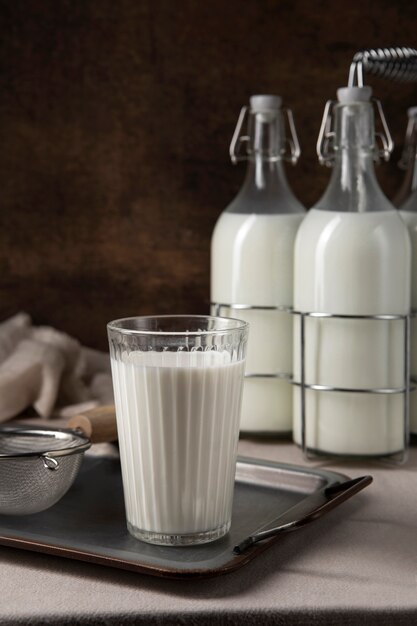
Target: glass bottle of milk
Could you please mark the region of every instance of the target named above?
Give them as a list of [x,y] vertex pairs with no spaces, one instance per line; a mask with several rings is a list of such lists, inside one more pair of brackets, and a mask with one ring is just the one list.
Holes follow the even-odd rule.
[[[397,212],[381,191],[374,174],[374,161],[380,153],[375,144],[374,118],[370,87],[351,87],[338,89],[338,103],[333,105],[334,125],[330,123],[331,115],[323,122],[321,147],[327,152],[322,159],[333,163],[333,172],[328,188],[319,202],[308,214],[300,228],[295,242],[294,291],[294,308],[305,315],[294,315],[294,382],[304,381],[304,395],[301,387],[294,386],[294,440],[308,451],[342,456],[386,456],[404,453],[407,439],[406,381],[407,373],[406,327],[410,306],[411,249],[407,229]],[[383,155],[389,157],[389,141],[385,138]],[[304,319],[303,342],[299,328]],[[302,343],[304,347],[303,369],[301,361]]]
[[413,107],[408,110],[408,122],[404,148],[400,163],[406,172],[403,183],[397,196],[394,201],[400,209],[400,214],[408,228],[411,240],[412,254],[412,275],[411,304],[412,310],[411,319],[410,368],[412,384],[412,392],[410,396],[410,433],[417,436],[417,391],[415,387],[417,383],[417,107]]
[[[292,429],[292,389],[290,383],[292,372],[292,318],[291,313],[293,298],[293,250],[295,234],[306,211],[290,190],[283,167],[287,144],[291,149],[290,160],[295,164],[300,152],[291,111],[281,109],[281,98],[274,95],[258,95],[250,97],[250,107],[242,109],[231,145],[231,161],[247,160],[246,180],[237,196],[220,216],[214,230],[211,249],[211,291],[212,313],[243,319],[250,323],[250,327],[242,407],[241,432],[266,435],[289,434]],[[286,116],[292,137],[285,137],[285,116]],[[247,117],[247,132],[244,136],[240,134]]]

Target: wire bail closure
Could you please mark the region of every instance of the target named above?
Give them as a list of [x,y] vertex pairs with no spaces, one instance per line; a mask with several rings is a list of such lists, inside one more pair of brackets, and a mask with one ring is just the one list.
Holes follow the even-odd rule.
[[399,45],[398,47],[382,48],[369,48],[356,52],[350,65],[348,87],[356,86],[363,87],[365,70],[371,74],[392,80],[407,82],[417,82],[417,49]]
[[334,158],[334,145],[335,133],[333,129],[333,110],[337,103],[332,100],[328,100],[325,105],[323,116],[316,146],[316,150],[320,164],[329,167],[333,166]]
[[[407,82],[417,82],[417,49],[403,46],[384,48],[370,48],[358,51],[354,55],[349,70],[348,87],[364,87],[365,71],[370,74],[393,80]],[[332,113],[336,102],[327,101],[317,143],[317,152],[320,163],[331,167],[334,160],[334,133],[332,127]],[[375,150],[375,160],[381,158],[387,161],[394,147],[393,141],[379,100],[372,98],[377,113],[383,129],[382,133],[375,133],[376,143],[380,142],[381,147]],[[400,167],[407,167],[408,157],[404,152],[400,162]],[[413,126],[410,119],[407,129],[407,138],[411,136]]]
[[[285,141],[284,146],[280,151],[280,155],[270,155],[265,158],[272,160],[280,158],[295,165],[300,157],[301,151],[293,115],[292,110],[286,107],[282,107],[278,112],[283,115],[284,127],[286,123],[290,132],[290,136],[285,135]],[[254,114],[248,106],[243,106],[240,112],[236,126],[230,145],[229,152],[232,163],[235,164],[242,161],[246,161],[251,154],[249,147],[250,135],[246,134],[241,134],[244,123],[250,114]]]
[[[335,159],[335,151],[334,110],[336,106],[347,106],[332,100],[328,100],[325,106],[316,147],[319,163],[328,167],[332,167]],[[394,144],[382,107],[380,100],[375,98],[371,98],[376,115],[376,119],[380,120],[383,132],[375,132],[375,141],[374,160],[378,162],[381,159],[388,161],[393,150]],[[379,142],[380,147],[377,147]]]

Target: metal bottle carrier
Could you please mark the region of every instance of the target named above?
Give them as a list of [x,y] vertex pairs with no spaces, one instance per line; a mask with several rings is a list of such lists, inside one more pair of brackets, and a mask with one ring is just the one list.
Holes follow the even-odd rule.
[[[300,388],[301,420],[301,447],[306,458],[311,460],[320,457],[334,457],[339,455],[320,452],[307,446],[306,423],[308,417],[306,413],[306,390],[310,389],[322,393],[330,393],[335,392],[369,394],[379,394],[388,395],[399,394],[403,396],[403,418],[404,434],[403,449],[396,453],[378,456],[394,463],[402,463],[406,461],[407,457],[409,438],[409,396],[411,388],[410,381],[410,315],[392,315],[388,314],[374,315],[347,315],[319,312],[309,312],[293,311],[293,314],[299,316],[300,320],[300,381],[293,380],[292,384]],[[360,388],[338,387],[317,384],[306,381],[305,371],[306,357],[306,350],[305,321],[307,317],[319,319],[341,319],[362,321],[367,320],[372,320],[376,323],[383,323],[395,321],[403,324],[404,358],[404,368],[403,385],[399,387],[375,388]],[[342,455],[345,457],[350,455]]]
[[[260,311],[274,311],[279,314],[293,315],[293,307],[287,306],[258,306],[243,304],[229,304],[212,302],[211,305],[213,308],[212,314],[218,316],[225,316],[230,317],[229,311],[255,310]],[[283,380],[286,380],[291,383],[294,375],[290,372],[276,372],[272,373],[250,372],[245,372],[245,378],[259,378]],[[223,310],[227,308],[227,313]]]

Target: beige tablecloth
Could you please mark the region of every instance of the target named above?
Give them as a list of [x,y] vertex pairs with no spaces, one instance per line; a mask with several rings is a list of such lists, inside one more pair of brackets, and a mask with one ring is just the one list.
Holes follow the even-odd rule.
[[[226,576],[200,581],[170,581],[10,548],[0,548],[0,617],[1,623],[64,624],[282,624],[294,625],[329,624],[333,625],[380,624],[392,625],[417,624],[417,449],[412,449],[408,463],[401,467],[389,467],[379,464],[310,463],[310,465],[332,468],[352,476],[370,472],[374,477],[373,485],[310,526],[288,535],[242,569]],[[300,451],[291,444],[240,441],[240,454],[298,464],[306,464]]]

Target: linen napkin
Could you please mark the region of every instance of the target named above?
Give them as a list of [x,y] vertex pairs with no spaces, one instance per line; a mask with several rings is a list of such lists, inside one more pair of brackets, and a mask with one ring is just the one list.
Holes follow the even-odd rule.
[[33,327],[29,314],[19,313],[0,324],[0,422],[13,418],[31,407],[43,418],[59,416],[68,418],[74,413],[103,404],[113,403],[113,397],[109,355],[83,346],[75,339],[65,333],[47,326]]

